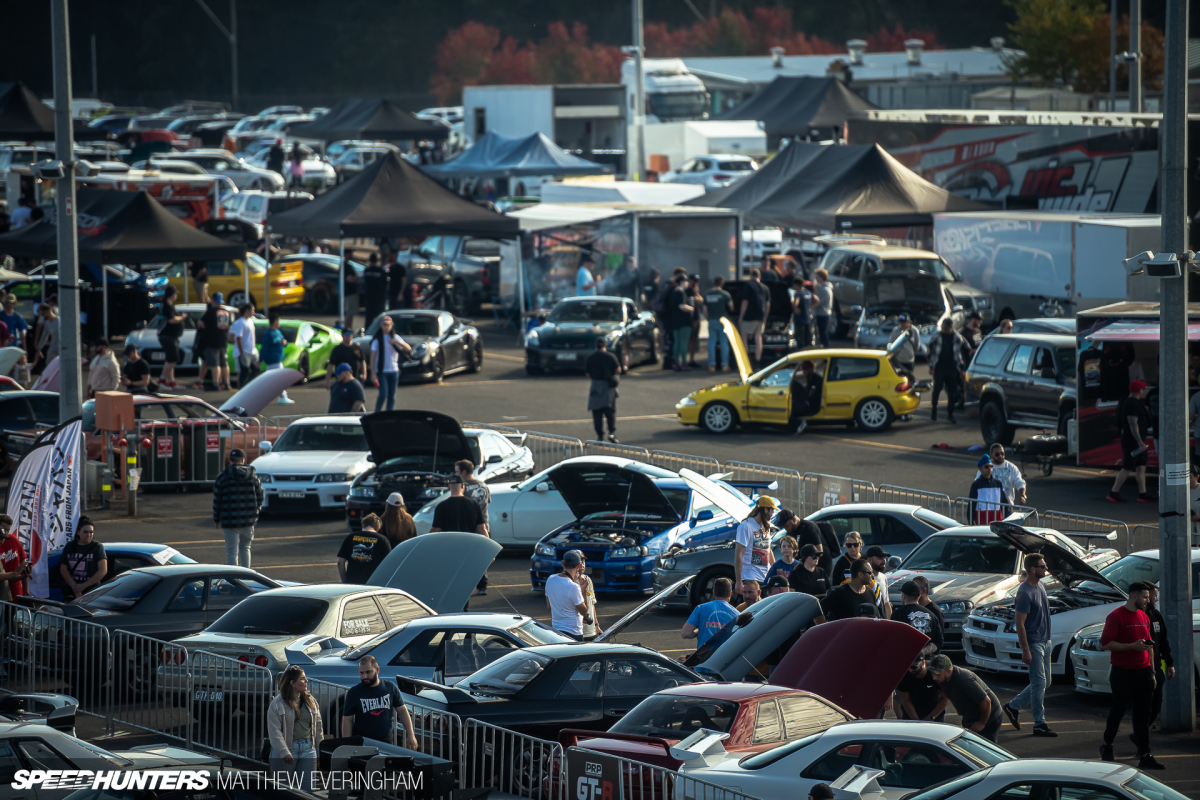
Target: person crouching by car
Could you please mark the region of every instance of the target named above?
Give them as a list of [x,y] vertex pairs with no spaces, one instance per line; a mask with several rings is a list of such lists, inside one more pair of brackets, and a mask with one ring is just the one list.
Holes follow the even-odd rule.
[[151,381],[149,364],[139,357],[138,348],[133,344],[127,344],[124,349],[125,363],[122,368],[120,383],[125,390],[135,394],[148,392]]

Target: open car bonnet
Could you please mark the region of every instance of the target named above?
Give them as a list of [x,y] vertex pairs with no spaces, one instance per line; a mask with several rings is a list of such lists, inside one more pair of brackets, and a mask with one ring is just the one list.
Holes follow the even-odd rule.
[[741,335],[734,326],[733,322],[728,317],[722,317],[721,322],[722,329],[730,346],[737,368],[740,380],[744,383],[752,373],[750,359]]
[[362,427],[376,465],[404,456],[436,457],[437,462],[449,465],[458,460],[475,460],[458,421],[447,415],[432,411],[416,410],[393,410],[364,415],[361,420]]
[[934,322],[947,311],[942,285],[935,275],[907,270],[871,274],[865,277],[863,287],[865,304],[869,315],[905,313],[919,317],[930,316]]
[[382,586],[403,590],[439,613],[454,613],[463,609],[483,575],[502,548],[494,539],[473,533],[444,531],[407,540],[392,550],[376,569],[368,581],[369,585]]
[[229,414],[248,417],[256,415],[285,390],[303,379],[303,374],[295,369],[286,368],[264,372],[224,402],[218,409]]
[[739,522],[748,517],[753,508],[747,501],[745,495],[735,491],[689,469],[684,468],[679,471],[680,476],[691,489]]
[[787,653],[771,675],[771,683],[814,693],[863,718],[875,718],[930,638],[907,624],[890,620],[856,618],[832,621],[809,628]]
[[712,640],[685,660],[683,664],[716,680],[737,682],[743,680],[757,665],[792,638],[797,636],[822,613],[819,601],[810,595],[791,592],[761,599],[738,618],[749,620],[743,627],[732,621],[725,627],[732,631],[726,636],[726,628],[716,636],[723,641],[714,647]]
[[694,576],[687,576],[656,593],[616,622],[612,624],[593,640],[597,642],[610,641],[643,615],[647,611],[657,606],[657,604],[693,580]]
[[1044,558],[1048,569],[1065,587],[1086,580],[1099,582],[1110,587],[1122,597],[1128,597],[1126,593],[1073,553],[1046,537],[1013,523],[1000,521],[992,523],[989,529],[1000,538],[1016,547],[1023,554],[1040,553]]
[[590,514],[605,512],[627,512],[631,515],[654,515],[668,520],[679,519],[679,514],[651,477],[641,472],[614,464],[585,462],[562,464],[548,474],[561,496],[577,519],[581,519]]

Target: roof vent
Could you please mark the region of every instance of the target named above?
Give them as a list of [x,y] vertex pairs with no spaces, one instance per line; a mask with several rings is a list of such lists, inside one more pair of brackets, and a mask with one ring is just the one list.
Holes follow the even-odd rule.
[[997,36],[995,37],[991,37],[990,42],[991,47],[995,52],[1000,52],[1004,49],[1005,41],[1004,37]]
[[776,46],[770,48],[770,52],[773,68],[782,68],[783,64],[783,57],[785,53],[785,49],[782,47]]
[[907,59],[907,64],[911,66],[917,66],[921,64],[921,58],[924,47],[924,41],[920,39],[907,39],[904,43]]
[[867,43],[864,39],[853,39],[846,42],[846,45],[849,56],[849,63],[853,66],[862,65]]

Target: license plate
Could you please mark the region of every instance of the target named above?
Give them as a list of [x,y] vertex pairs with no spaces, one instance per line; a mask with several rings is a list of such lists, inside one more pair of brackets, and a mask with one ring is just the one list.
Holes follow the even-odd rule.
[[305,492],[301,491],[280,491],[278,496],[282,499],[303,499],[305,496]]
[[572,352],[567,353],[561,353],[555,354],[558,360],[572,361],[577,360],[579,354]]
[[165,352],[156,351],[150,353],[150,360],[158,362],[160,361],[165,362]]
[[592,579],[594,583],[600,584],[604,582],[604,574],[603,570],[599,569],[595,569],[593,570],[589,570],[588,573]]
[[224,693],[223,690],[207,689],[194,689],[194,700],[202,702],[222,702]]

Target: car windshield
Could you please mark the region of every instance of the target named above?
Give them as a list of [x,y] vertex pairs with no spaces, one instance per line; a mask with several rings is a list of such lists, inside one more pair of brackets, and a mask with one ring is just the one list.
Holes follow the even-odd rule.
[[261,629],[282,632],[294,637],[310,634],[325,617],[329,607],[325,599],[278,595],[254,595],[243,600],[206,629],[206,633],[246,635],[249,629]]
[[1122,785],[1133,797],[1143,800],[1185,800],[1185,795],[1140,772],[1135,772],[1135,776]]
[[569,640],[560,633],[535,620],[531,620],[526,623],[510,630],[510,633],[529,646],[535,646],[547,644],[560,644]]
[[130,571],[119,576],[109,583],[101,586],[77,599],[76,604],[93,609],[119,611],[131,609],[160,582],[160,578],[144,572]]
[[928,538],[905,558],[901,565],[901,569],[1008,575],[1014,574],[1017,550],[1014,546],[994,536],[965,536],[940,534]]
[[614,733],[681,739],[701,728],[726,733],[730,731],[738,710],[736,702],[697,697],[670,695],[654,695],[641,702],[610,729]]
[[938,530],[943,530],[952,527],[957,527],[959,523],[950,518],[924,508],[917,508],[913,513],[916,518]]
[[692,91],[688,92],[651,92],[647,94],[647,100],[651,114],[662,120],[681,119],[698,119],[707,111],[708,101],[708,94],[703,91]]
[[308,424],[300,425],[292,424],[279,438],[272,449],[275,453],[288,452],[319,451],[369,451],[364,432],[360,424]]
[[964,734],[953,739],[948,742],[951,747],[968,756],[980,765],[990,767],[1000,763],[1018,759],[1015,755],[971,732],[965,732]]
[[438,332],[438,322],[436,317],[423,315],[402,316],[389,313],[378,317],[366,331],[366,335],[373,337],[380,327],[383,316],[391,316],[395,332],[402,336],[436,336]]
[[464,679],[460,684],[474,691],[494,695],[513,695],[519,692],[545,670],[552,661],[543,656],[525,651],[518,651],[501,658]]
[[[1124,591],[1128,591],[1130,584],[1139,581],[1143,581],[1157,584],[1160,574],[1160,560],[1137,555],[1128,555],[1099,570],[1100,574]],[[1073,588],[1112,595],[1112,588],[1098,581],[1086,580],[1078,584]]]
[[947,265],[938,258],[888,258],[883,261],[883,271],[895,271],[906,270],[935,275],[941,282],[956,282],[956,277]]
[[621,303],[600,301],[573,301],[558,304],[552,311],[548,318],[548,322],[555,323],[580,322],[621,322],[624,318]]

